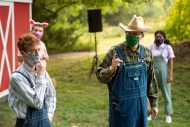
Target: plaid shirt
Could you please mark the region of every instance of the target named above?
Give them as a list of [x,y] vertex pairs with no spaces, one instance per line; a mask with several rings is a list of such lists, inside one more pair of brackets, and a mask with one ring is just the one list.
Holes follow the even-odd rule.
[[[147,48],[145,48],[144,61],[146,63],[148,71],[148,75],[147,90],[147,95],[150,101],[150,104],[152,108],[155,107],[157,107],[158,91],[158,87],[154,72],[153,63],[153,59],[151,51]],[[117,73],[111,74],[111,73],[109,68],[112,62],[112,58],[114,54],[117,54],[115,49],[113,46],[108,52],[104,58],[102,63],[100,65],[97,70],[97,77],[100,82],[103,83],[107,84],[109,89],[110,90],[113,84],[116,74]],[[122,43],[118,44],[118,45],[122,50],[124,53],[126,57],[126,61],[129,62],[138,62],[139,60],[140,50],[139,45],[136,51],[130,50],[132,49],[128,46],[127,46],[125,42]]]
[[53,117],[56,106],[56,92],[51,81],[50,77],[47,72],[45,73],[43,77],[37,77],[34,71],[28,66],[24,63],[16,70],[22,73],[30,79],[34,86],[34,90],[32,87],[31,89],[31,85],[25,77],[18,73],[14,73],[11,75],[9,91],[9,96],[8,100],[10,108],[15,112],[18,118],[20,118],[25,119],[27,111],[28,106],[32,107],[36,109],[40,109],[42,108],[44,99],[46,100],[48,112],[48,116],[51,118]]

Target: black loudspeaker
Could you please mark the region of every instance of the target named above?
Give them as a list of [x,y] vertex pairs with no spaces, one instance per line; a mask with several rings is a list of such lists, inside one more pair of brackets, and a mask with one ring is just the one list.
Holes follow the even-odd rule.
[[93,10],[88,10],[88,18],[89,32],[101,32],[102,30],[102,22],[101,13],[101,9],[95,9]]

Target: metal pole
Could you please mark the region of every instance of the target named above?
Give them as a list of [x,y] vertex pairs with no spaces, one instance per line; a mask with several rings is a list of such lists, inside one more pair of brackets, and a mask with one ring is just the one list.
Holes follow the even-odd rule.
[[97,64],[98,60],[97,49],[97,45],[96,32],[95,33],[95,65],[97,70],[98,64],[98,62]]
[[97,44],[96,33],[94,33],[95,43],[95,57],[94,55],[93,59],[90,72],[89,75],[89,77],[90,79],[93,72],[95,69],[95,67],[97,71],[98,65],[98,60],[99,62],[98,58],[97,49]]

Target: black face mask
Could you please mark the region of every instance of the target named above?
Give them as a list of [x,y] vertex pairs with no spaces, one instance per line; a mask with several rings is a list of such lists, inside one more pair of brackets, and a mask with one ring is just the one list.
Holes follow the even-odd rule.
[[160,39],[155,39],[155,44],[158,46],[160,46],[163,42],[164,44],[164,40],[166,40],[162,38]]

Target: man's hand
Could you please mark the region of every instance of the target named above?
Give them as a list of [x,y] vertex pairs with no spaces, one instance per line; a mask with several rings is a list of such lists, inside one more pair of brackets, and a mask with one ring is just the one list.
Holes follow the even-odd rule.
[[37,63],[36,63],[35,67],[36,65],[36,72],[38,77],[42,77],[44,74],[46,70],[46,61],[45,60],[41,60]]
[[123,61],[118,58],[117,54],[114,54],[112,60],[112,65],[111,63],[110,69],[111,73],[114,73],[117,69],[117,67],[121,65],[122,62],[123,64]]
[[159,108],[155,107],[151,109],[151,115],[152,119],[155,119],[158,113],[158,109]]

